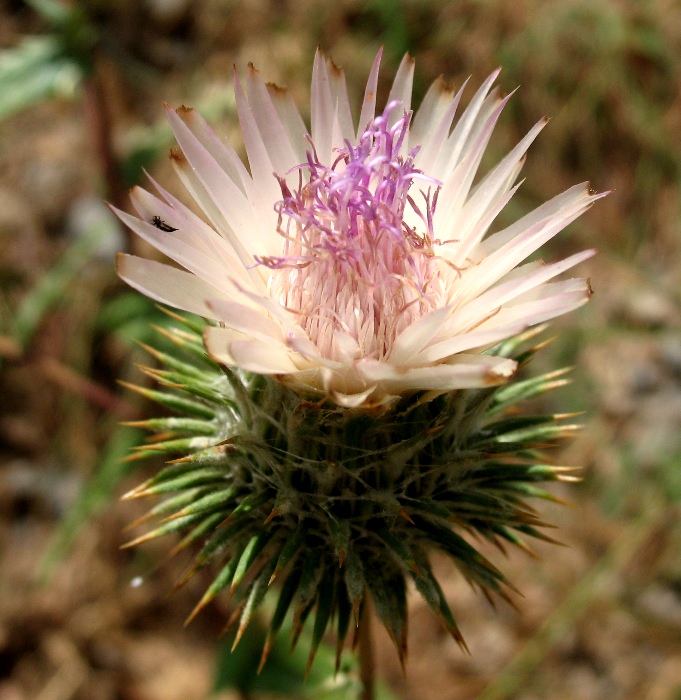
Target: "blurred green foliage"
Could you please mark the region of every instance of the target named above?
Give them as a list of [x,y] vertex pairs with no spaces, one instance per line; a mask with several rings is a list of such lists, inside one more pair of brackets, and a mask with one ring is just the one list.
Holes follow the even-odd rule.
[[71,244],[56,263],[23,298],[13,318],[13,335],[22,349],[26,348],[32,339],[45,315],[56,306],[64,304],[68,298],[69,287],[78,275],[82,274],[85,267],[93,261],[101,247],[117,235],[116,224],[109,215],[97,218],[93,225],[75,240]]
[[46,99],[54,97],[71,98],[77,93],[81,81],[92,69],[92,53],[96,40],[96,33],[87,20],[86,14],[77,3],[68,3],[57,0],[25,0],[28,4],[46,20],[50,31],[45,35],[24,38],[16,47],[2,51],[0,55],[0,120]]
[[14,49],[7,50],[0,54],[0,120],[29,107],[42,100],[53,97],[72,97],[75,93],[82,76],[82,72],[79,66],[62,52],[62,47],[54,36],[27,38]]
[[81,529],[95,515],[110,504],[121,482],[131,470],[129,464],[123,460],[130,454],[131,448],[143,441],[143,432],[120,426],[114,429],[106,445],[90,479],[64,517],[53,535],[37,568],[37,577],[40,582],[47,583],[50,577],[69,552]]
[[[312,639],[311,624],[306,624],[299,642],[293,650],[289,649],[288,637],[291,633],[292,614],[289,614],[276,639],[267,662],[259,674],[253,672],[258,666],[266,634],[265,630],[256,625],[249,627],[236,648],[232,652],[233,633],[225,637],[218,650],[217,669],[213,691],[235,690],[248,697],[255,693],[294,698],[301,700],[357,700],[362,686],[356,677],[356,660],[348,652],[338,672],[335,671],[335,651],[330,645],[322,644],[308,676],[305,675],[309,648]],[[378,683],[376,690],[376,700],[397,700],[396,696],[382,683]]]

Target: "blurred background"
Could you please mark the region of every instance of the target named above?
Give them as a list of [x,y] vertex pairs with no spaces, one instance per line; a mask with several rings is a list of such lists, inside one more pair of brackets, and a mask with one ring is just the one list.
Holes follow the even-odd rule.
[[528,369],[532,374],[571,364],[573,382],[543,400],[548,410],[584,411],[585,431],[553,458],[559,463],[583,466],[583,483],[553,490],[574,505],[539,504],[566,547],[538,544],[539,562],[520,552],[487,552],[524,594],[515,610],[503,602],[494,611],[445,561],[438,564],[448,599],[472,653],[463,655],[416,596],[411,600],[410,655],[405,678],[387,636],[377,635],[383,697],[416,700],[471,699],[680,700],[681,692],[681,190],[681,6],[677,0],[369,0],[0,0],[0,662],[0,700],[202,700],[213,693],[222,700],[354,697],[350,681],[324,682],[329,663],[321,657],[307,686],[302,684],[301,658],[277,655],[258,680],[248,671],[259,640],[248,638],[231,658],[218,635],[229,611],[220,600],[185,629],[182,623],[207,584],[200,576],[176,593],[173,587],[187,560],[166,561],[167,540],[122,552],[126,525],[141,514],[145,504],[121,503],[117,498],[159,465],[121,461],[144,436],[118,422],[148,416],[151,407],[115,380],[145,381],[134,363],[150,361],[136,341],[159,342],[153,326],[169,322],[151,302],[123,286],[114,275],[116,250],[152,255],[113,220],[103,201],[127,208],[127,190],[149,172],[186,201],[166,159],[172,141],[162,104],[194,106],[236,145],[240,145],[230,73],[252,61],[270,81],[289,86],[305,112],[314,50],[319,45],[346,71],[352,103],[359,106],[370,64],[380,45],[385,47],[380,87],[384,100],[401,56],[407,51],[416,57],[415,104],[440,73],[458,87],[470,74],[475,87],[498,65],[505,92],[520,86],[502,116],[485,163],[490,166],[544,114],[553,119],[529,153],[523,187],[502,216],[499,227],[577,182],[589,179],[596,190],[616,190],[555,240],[543,255],[550,260],[594,245],[602,252],[579,272],[591,277],[595,295],[590,305],[551,327],[558,337]]

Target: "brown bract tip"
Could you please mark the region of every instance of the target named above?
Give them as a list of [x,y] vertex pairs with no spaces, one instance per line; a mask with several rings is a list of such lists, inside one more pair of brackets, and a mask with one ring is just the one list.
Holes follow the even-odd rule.
[[517,368],[508,374],[502,374],[492,369],[487,371],[483,378],[486,385],[489,386],[497,386],[509,382],[516,373]]
[[409,514],[403,509],[399,509],[397,512],[402,518],[406,520],[413,525],[415,524],[413,520]]
[[285,97],[289,92],[288,88],[284,86],[284,87],[280,86],[273,82],[267,82],[266,86],[269,92],[277,96]]
[[269,656],[272,646],[272,639],[269,635],[264,645],[260,661],[257,671],[258,676],[260,674]]
[[333,71],[336,76],[340,78],[344,75],[344,71],[342,67],[339,67],[331,58],[327,58],[327,65],[330,70]]
[[170,159],[175,162],[179,165],[187,165],[187,160],[182,151],[179,147],[175,146],[170,148],[169,155]]
[[267,517],[263,524],[265,525],[269,524],[269,522],[279,515],[279,511],[275,506]]
[[435,82],[435,86],[439,93],[444,96],[448,97],[452,97],[455,93],[455,89],[452,83],[449,81],[441,74],[436,78]]
[[124,258],[125,258],[125,254],[121,252],[117,252],[116,254],[115,269],[116,273],[120,275],[120,267],[122,266]]
[[[155,306],[158,310],[167,315],[175,320],[182,322],[186,319],[183,316],[160,304],[155,304]],[[151,326],[156,330],[160,330],[160,327],[156,326]]]

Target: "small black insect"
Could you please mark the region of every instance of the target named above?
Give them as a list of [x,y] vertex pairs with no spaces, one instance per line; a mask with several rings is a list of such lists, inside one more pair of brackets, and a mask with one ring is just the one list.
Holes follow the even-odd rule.
[[162,231],[167,232],[173,232],[179,229],[172,227],[165,222],[158,215],[152,216],[151,222],[155,227]]

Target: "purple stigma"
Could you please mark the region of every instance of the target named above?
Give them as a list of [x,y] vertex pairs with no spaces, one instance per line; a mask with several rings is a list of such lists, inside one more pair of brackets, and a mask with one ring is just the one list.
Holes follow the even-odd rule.
[[[330,357],[335,354],[334,333],[340,331],[351,335],[362,349],[363,357],[384,357],[399,331],[421,315],[434,308],[432,281],[438,276],[435,249],[439,242],[433,238],[433,216],[441,183],[425,174],[414,165],[418,146],[404,153],[411,117],[406,111],[391,124],[394,113],[402,108],[401,103],[394,100],[369,124],[356,145],[346,141],[331,165],[322,163],[312,142],[305,161],[287,174],[298,172],[298,188],[291,188],[284,178],[277,176],[283,197],[274,207],[279,216],[278,231],[284,240],[279,256],[256,258],[256,263],[273,271],[269,281],[271,293],[283,306],[299,314],[299,321],[325,356]],[[416,179],[426,184],[427,190],[413,195],[412,185]]]
[[[398,100],[387,105],[382,115],[375,118],[354,146],[346,140],[344,148],[338,149],[338,156],[331,167],[321,163],[313,146],[307,153],[307,161],[293,168],[309,176],[307,183],[301,176],[299,187],[292,192],[283,178],[278,177],[283,197],[274,207],[280,218],[279,230],[286,239],[290,236],[290,222],[296,222],[302,247],[297,255],[272,258],[259,258],[257,262],[271,269],[300,265],[324,255],[332,255],[339,264],[355,264],[379,245],[385,236],[391,237],[393,246],[399,246],[407,256],[413,247],[425,248],[432,242],[432,221],[436,197],[425,196],[425,212],[421,211],[408,192],[414,180],[418,179],[439,188],[441,183],[427,176],[413,165],[419,147],[414,148],[405,156],[399,154],[409,129],[411,114],[406,112],[389,128],[390,116],[402,106]],[[403,220],[407,206],[412,209],[422,223],[423,233],[419,234]],[[284,229],[281,224],[287,217],[290,221]]]

